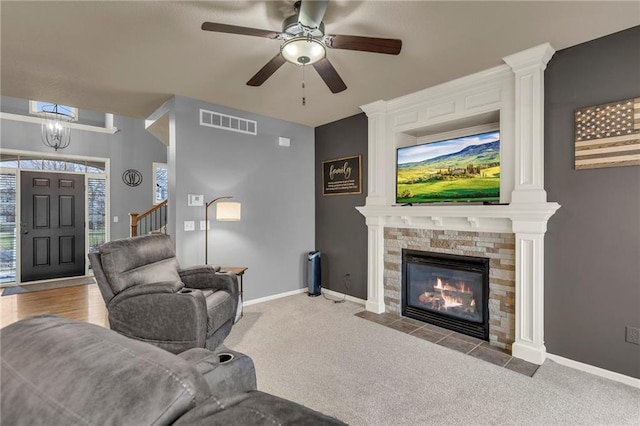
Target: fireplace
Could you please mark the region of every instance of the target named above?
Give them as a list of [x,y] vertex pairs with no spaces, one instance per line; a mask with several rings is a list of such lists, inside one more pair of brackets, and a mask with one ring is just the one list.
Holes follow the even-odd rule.
[[488,304],[489,288],[489,258],[447,254],[407,249],[402,249],[402,315],[485,340],[489,340]]
[[[544,71],[555,50],[547,43],[502,58],[505,64],[391,100],[379,100],[360,107],[368,116],[368,179],[366,205],[356,209],[365,216],[368,231],[367,310],[376,313],[402,314],[402,298],[401,249],[430,250],[455,254],[490,258],[489,343],[512,351],[512,356],[541,365],[547,356],[544,341],[544,241],[548,220],[560,206],[554,202],[548,202],[544,184]],[[417,144],[438,135],[443,136],[450,132],[472,129],[499,121],[501,136],[500,205],[478,205],[463,203],[416,205],[395,205],[396,183],[390,178],[396,170],[396,148]],[[433,312],[421,310],[424,317]],[[488,310],[483,306],[483,318]]]

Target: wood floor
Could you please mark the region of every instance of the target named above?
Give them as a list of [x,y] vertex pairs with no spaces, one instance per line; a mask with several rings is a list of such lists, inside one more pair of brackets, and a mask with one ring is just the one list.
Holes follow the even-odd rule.
[[96,284],[69,287],[25,293],[0,297],[0,328],[27,317],[45,314],[53,314],[77,320],[96,324],[108,328],[108,316],[104,301]]

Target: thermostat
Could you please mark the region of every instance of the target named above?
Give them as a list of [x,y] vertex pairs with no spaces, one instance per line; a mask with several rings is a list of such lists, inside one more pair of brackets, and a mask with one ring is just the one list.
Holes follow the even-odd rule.
[[204,198],[203,199],[203,194],[188,194],[188,206],[203,206]]

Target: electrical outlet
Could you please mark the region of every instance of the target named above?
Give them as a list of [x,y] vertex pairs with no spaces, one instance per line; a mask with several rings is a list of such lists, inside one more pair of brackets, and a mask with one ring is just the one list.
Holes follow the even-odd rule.
[[194,231],[195,229],[195,222],[193,221],[185,221],[184,224],[184,231]]
[[640,328],[639,328],[628,326],[625,327],[626,332],[625,341],[633,344],[640,345]]

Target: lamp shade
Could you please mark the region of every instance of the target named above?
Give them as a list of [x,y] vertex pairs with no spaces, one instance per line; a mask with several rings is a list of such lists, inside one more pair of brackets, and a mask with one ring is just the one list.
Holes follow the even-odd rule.
[[216,221],[237,221],[241,220],[241,203],[237,202],[217,202],[216,205]]

